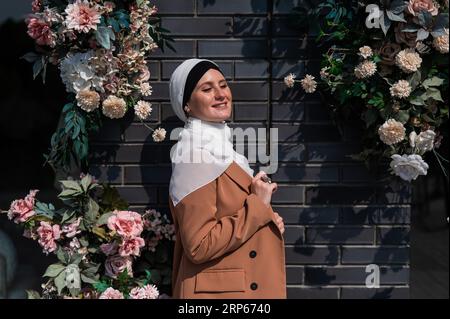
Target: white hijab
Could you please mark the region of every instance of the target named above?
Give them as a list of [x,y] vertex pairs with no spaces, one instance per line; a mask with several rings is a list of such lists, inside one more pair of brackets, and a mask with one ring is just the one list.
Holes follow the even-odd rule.
[[182,103],[185,84],[189,73],[196,64],[206,60],[196,59],[189,59],[180,64],[172,75],[170,82],[170,97],[172,107],[175,113],[181,120],[185,122],[185,126],[178,136],[178,141],[171,150],[172,172],[169,188],[169,194],[175,207],[187,195],[201,187],[213,181],[223,173],[234,160],[247,174],[253,177],[253,171],[250,167],[246,157],[236,152],[233,148],[231,130],[225,121],[219,122],[214,122],[206,121],[193,117],[186,117],[184,112]]

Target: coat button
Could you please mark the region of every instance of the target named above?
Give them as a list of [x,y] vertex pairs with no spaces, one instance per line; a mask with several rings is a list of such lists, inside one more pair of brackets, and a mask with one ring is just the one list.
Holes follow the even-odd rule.
[[253,250],[249,253],[250,258],[255,258],[257,254],[257,252]]
[[251,290],[256,290],[258,287],[257,283],[252,283],[250,286]]

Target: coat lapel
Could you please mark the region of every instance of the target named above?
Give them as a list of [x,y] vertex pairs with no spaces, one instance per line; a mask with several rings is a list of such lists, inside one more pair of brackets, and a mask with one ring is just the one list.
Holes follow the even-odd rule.
[[252,177],[245,172],[234,160],[230,165],[225,171],[224,173],[228,176],[235,182],[248,194],[250,194],[251,190],[251,185]]

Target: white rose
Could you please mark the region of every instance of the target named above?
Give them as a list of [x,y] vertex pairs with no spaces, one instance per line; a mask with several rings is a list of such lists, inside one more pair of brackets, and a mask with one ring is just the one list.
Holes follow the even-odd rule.
[[427,163],[423,160],[421,156],[416,154],[410,155],[405,154],[401,156],[397,154],[391,156],[392,160],[390,164],[391,169],[393,170],[393,174],[397,175],[404,180],[407,181],[415,180],[419,175],[426,175],[429,167]]
[[410,146],[414,148],[415,148],[418,153],[422,154],[433,149],[434,145],[434,140],[436,135],[434,131],[430,130],[429,130],[421,132],[418,136],[414,131],[410,133],[409,138]]

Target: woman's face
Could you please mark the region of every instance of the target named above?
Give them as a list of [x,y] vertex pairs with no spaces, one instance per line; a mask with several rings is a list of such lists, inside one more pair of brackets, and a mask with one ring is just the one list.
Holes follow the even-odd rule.
[[231,91],[225,79],[221,73],[214,69],[210,69],[204,74],[198,82],[187,104],[190,110],[187,114],[202,120],[214,122],[221,122],[230,118],[232,109],[232,96]]

